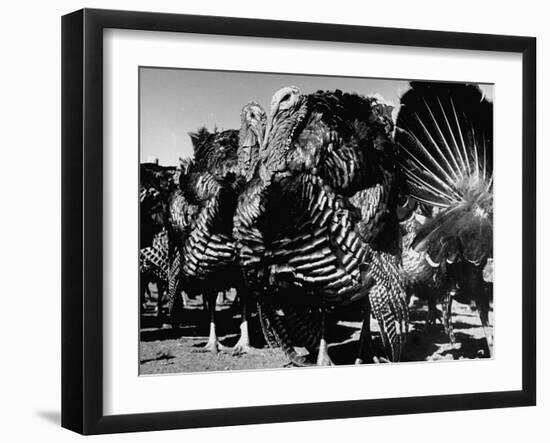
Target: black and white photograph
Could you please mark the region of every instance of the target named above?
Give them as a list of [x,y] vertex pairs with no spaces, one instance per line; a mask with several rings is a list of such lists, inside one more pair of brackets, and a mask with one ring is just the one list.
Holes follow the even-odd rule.
[[2,232],[4,314],[2,318],[1,441],[72,443],[93,435],[93,442],[308,443],[333,443],[346,438],[379,442],[427,443],[540,442],[548,432],[550,385],[545,378],[550,369],[548,305],[550,250],[550,155],[543,141],[550,116],[550,87],[542,87],[550,72],[550,29],[543,2],[483,2],[469,0],[443,5],[432,0],[369,2],[211,0],[194,2],[132,0],[32,1],[3,4],[2,49]]
[[492,331],[498,314],[493,297],[493,112],[494,88],[492,84],[186,69],[140,66],[139,79],[139,197],[139,295],[139,375],[356,365],[493,359],[498,342]]

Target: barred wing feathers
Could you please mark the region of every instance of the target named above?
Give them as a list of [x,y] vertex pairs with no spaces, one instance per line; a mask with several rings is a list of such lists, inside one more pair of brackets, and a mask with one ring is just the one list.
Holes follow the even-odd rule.
[[[190,134],[194,149],[194,159],[186,165],[184,173],[180,175],[178,195],[172,201],[172,218],[176,235],[177,250],[174,265],[180,268],[180,276],[187,293],[198,294],[210,290],[241,286],[238,272],[235,268],[236,247],[232,237],[234,215],[238,194],[244,184],[243,159],[239,157],[239,133],[245,130],[209,131],[202,127],[195,133]],[[259,107],[254,104],[254,117],[262,116]],[[254,146],[247,146],[249,154],[254,150]],[[255,139],[249,135],[247,142],[252,143]],[[246,166],[250,165],[250,158],[247,158]],[[244,124],[249,120],[243,117]]]
[[[318,343],[320,325],[314,314],[314,307],[348,304],[368,296],[382,331],[390,358],[399,360],[407,319],[403,285],[399,280],[399,263],[380,241],[391,220],[383,215],[391,211],[393,195],[385,189],[395,170],[395,151],[391,134],[392,125],[389,108],[378,100],[338,91],[299,96],[298,88],[290,87],[277,92],[272,101],[272,111],[268,125],[267,147],[263,152],[259,178],[252,181],[248,191],[255,199],[248,199],[237,212],[242,214],[238,232],[245,247],[241,249],[241,261],[248,275],[254,263],[268,262],[268,284],[281,297],[285,320],[272,315],[268,320],[276,327],[281,343],[302,330],[309,330],[309,336],[292,342]],[[294,317],[289,312],[289,307],[301,306],[309,300],[312,311],[304,310]],[[371,280],[362,284],[361,265],[367,263]],[[294,204],[282,214],[277,208],[287,206],[290,199]],[[264,312],[270,315],[269,300],[265,300]],[[364,209],[360,203],[361,198],[368,202]],[[270,201],[280,202],[271,208]],[[357,194],[366,189],[364,196]]]
[[[192,204],[185,196],[181,189],[177,189],[171,195],[168,203],[169,213],[169,266],[167,271],[168,289],[168,297],[170,305],[170,311],[172,311],[181,276],[182,264],[181,238],[184,238],[189,232],[193,223],[197,216],[199,208],[197,204]],[[181,174],[187,174],[189,164],[183,164]]]
[[140,273],[150,272],[157,276],[161,280],[166,281],[168,276],[169,261],[168,254],[168,234],[166,229],[162,229],[154,238],[150,247],[140,248],[139,257]]

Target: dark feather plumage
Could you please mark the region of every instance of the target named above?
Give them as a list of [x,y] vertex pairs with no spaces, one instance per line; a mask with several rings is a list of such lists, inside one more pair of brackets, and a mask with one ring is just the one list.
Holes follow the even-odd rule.
[[158,294],[158,315],[162,314],[162,298],[164,290],[168,285],[170,271],[168,222],[169,224],[169,201],[177,186],[177,177],[178,171],[173,167],[167,167],[152,163],[142,163],[140,169],[140,294],[146,293],[150,282],[156,283]]
[[[192,295],[202,294],[209,306],[211,322],[214,325],[215,300],[219,291],[236,288],[243,305],[247,302],[245,290],[236,260],[236,247],[232,236],[234,215],[238,195],[245,183],[250,168],[254,168],[265,119],[263,111],[256,103],[246,105],[243,109],[242,129],[210,132],[203,127],[196,133],[190,134],[194,149],[194,158],[183,167],[179,180],[179,189],[172,199],[170,205],[171,235],[173,247],[171,255],[178,271],[177,278],[171,279],[170,290],[170,300],[174,299],[179,290],[184,289],[187,294]],[[256,135],[249,135],[245,139],[242,135],[249,132]],[[246,149],[246,156],[240,152],[241,148]],[[216,351],[217,347],[214,342],[211,348]],[[244,142],[248,143],[244,147],[239,144]],[[248,114],[253,114],[253,120]]]
[[[424,216],[420,216],[421,222],[408,221],[409,239],[406,245],[404,260],[409,291],[425,295],[433,310],[437,299],[443,299],[444,322],[452,339],[452,325],[449,318],[453,294],[478,306],[484,327],[488,330],[488,311],[492,290],[483,278],[483,270],[493,254],[493,141],[492,104],[484,98],[480,88],[474,85],[412,82],[411,88],[402,98],[397,122],[396,141],[400,150],[399,157],[407,188],[405,192],[422,205]],[[492,334],[488,337],[489,349],[492,344]]]
[[434,262],[439,263],[443,260],[454,262],[458,255],[473,263],[478,264],[492,255],[492,186],[493,182],[492,159],[492,106],[483,96],[478,87],[473,85],[416,83],[412,82],[411,89],[402,98],[397,124],[396,140],[401,151],[399,156],[408,187],[408,194],[420,202],[433,208],[434,217],[418,230],[412,246],[426,251]]
[[176,168],[162,166],[155,163],[142,163],[140,166],[140,247],[145,247],[150,246],[154,238],[160,231],[166,227],[168,214],[167,205],[170,194],[175,190],[176,186],[174,179],[176,172]]
[[[395,231],[398,223],[391,213],[396,201],[396,194],[392,189],[395,176],[395,148],[392,141],[391,109],[378,100],[340,92],[320,92],[306,96],[300,95],[298,88],[290,87],[277,92],[272,101],[260,167],[241,195],[235,218],[235,237],[238,241],[240,261],[248,285],[255,291],[261,306],[289,357],[297,360],[292,347],[306,345],[313,353],[326,332],[324,326],[324,313],[330,306],[359,302],[368,297],[380,323],[390,359],[399,359],[407,318],[403,289],[398,270],[399,265],[381,240],[387,228],[383,227],[371,235],[370,225],[372,217]],[[384,199],[374,195],[371,207],[365,211],[360,202],[363,197],[357,194],[379,186],[384,187]],[[370,282],[363,282],[360,270],[361,264],[367,264]]]

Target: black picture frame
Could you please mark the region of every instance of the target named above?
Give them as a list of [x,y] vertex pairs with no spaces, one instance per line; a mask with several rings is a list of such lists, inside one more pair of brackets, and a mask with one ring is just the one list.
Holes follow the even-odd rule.
[[[83,434],[94,434],[250,424],[478,409],[536,405],[536,71],[536,38],[525,37],[370,27],[172,14],[84,9],[64,16],[62,22],[62,426]],[[522,389],[515,391],[445,395],[232,408],[106,416],[103,411],[103,300],[102,296],[103,240],[103,169],[103,87],[103,30],[108,28],[276,38],[508,52],[521,54],[523,70],[522,171],[523,220],[522,295]]]

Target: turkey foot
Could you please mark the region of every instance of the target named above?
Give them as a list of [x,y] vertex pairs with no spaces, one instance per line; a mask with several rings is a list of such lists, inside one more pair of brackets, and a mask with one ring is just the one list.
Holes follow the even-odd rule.
[[435,300],[431,296],[428,300],[428,310],[426,320],[426,326],[428,330],[433,330],[438,320],[443,323],[441,314],[436,306]]
[[325,339],[321,338],[317,360],[316,362],[317,366],[330,366],[334,365],[328,354],[328,345]]
[[234,355],[251,354],[255,352],[255,349],[250,346],[250,343],[248,329],[248,323],[246,320],[241,323],[240,327],[241,333],[240,337],[238,341],[232,350],[232,354]]
[[478,311],[479,316],[486,340],[487,347],[489,352],[489,357],[492,358],[493,356],[493,330],[489,323],[489,298],[484,294],[485,295],[474,301]]
[[489,358],[493,358],[494,354],[493,353],[493,328],[489,325],[488,316],[488,311],[480,311],[480,315],[482,326],[486,340],[487,347],[489,352]]
[[[360,365],[373,360],[374,351],[373,351],[370,327],[371,309],[368,297],[365,297],[363,304],[363,321],[360,336],[358,353],[354,363],[356,365]],[[362,281],[365,282],[366,276],[362,273]],[[363,266],[362,271],[365,269]]]
[[215,323],[211,322],[210,325],[210,331],[208,341],[206,345],[205,345],[203,349],[210,352],[214,354],[216,354],[219,352],[221,345],[217,339]]
[[437,309],[429,309],[427,315],[426,320],[427,328],[429,329],[433,329],[438,321],[440,322],[442,321],[440,311],[439,313]]
[[494,357],[493,344],[493,332],[491,327],[487,325],[484,325],[483,328],[486,339],[489,352],[489,357],[492,358]]

